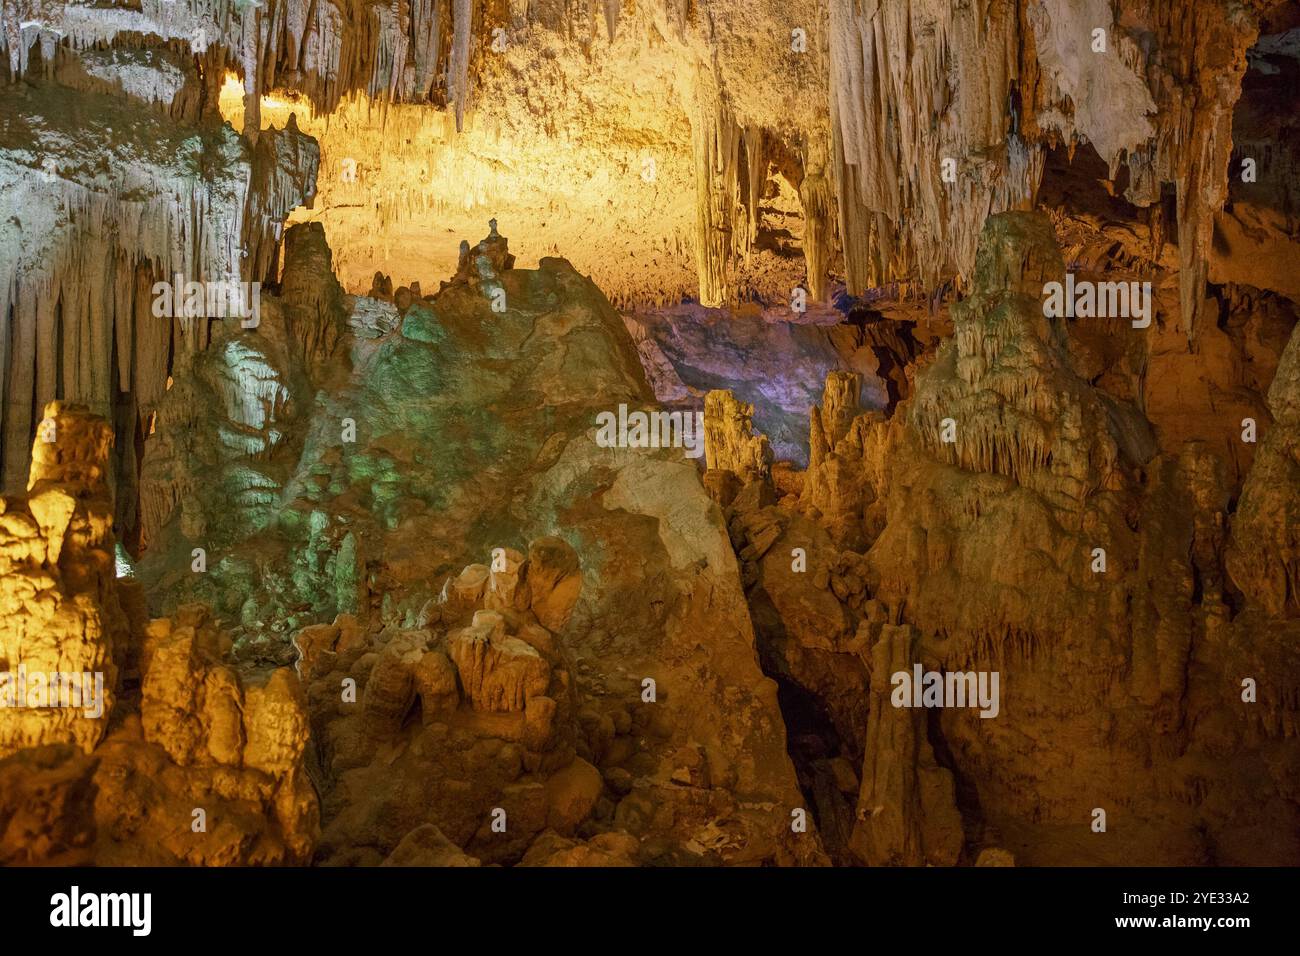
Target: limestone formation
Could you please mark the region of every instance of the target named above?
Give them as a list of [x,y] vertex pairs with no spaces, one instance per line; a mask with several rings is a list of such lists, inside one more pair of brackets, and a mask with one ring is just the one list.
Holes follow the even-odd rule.
[[83,406],[55,401],[47,405],[33,452],[27,496],[0,497],[0,671],[5,682],[0,694],[0,755],[11,755],[23,748],[68,743],[91,752],[106,732],[117,695],[117,669],[130,641],[129,623],[119,601],[115,575],[112,497],[108,483],[112,435],[109,426]]
[[[109,475],[112,430],[83,406],[55,402],[48,405],[33,455],[28,499],[4,499],[7,565],[0,579],[14,586],[4,616],[6,685],[26,681],[23,696],[0,708],[8,770],[0,773],[0,857],[19,863],[289,863],[307,860],[316,839],[318,807],[302,762],[309,734],[305,704],[296,676],[284,669],[258,675],[241,674],[229,663],[230,640],[203,605],[186,605],[174,617],[145,622],[131,583],[117,578]],[[134,677],[138,691],[127,691],[118,677]],[[122,704],[126,717],[110,720]]]
[[1228,568],[1237,586],[1271,615],[1295,617],[1300,611],[1300,510],[1300,497],[1296,493],[1300,485],[1300,330],[1295,330],[1284,352],[1267,397],[1274,422],[1268,427],[1243,488],[1232,528],[1232,542],[1227,556]]
[[539,653],[524,641],[506,634],[504,621],[499,614],[485,611],[476,613],[472,625],[449,638],[449,646],[468,699],[475,709],[490,711],[525,711],[530,698],[543,696],[550,682],[550,667]]
[[767,476],[770,471],[772,455],[766,436],[753,434],[752,424],[753,406],[736,400],[730,392],[720,390],[708,393],[705,403],[705,455],[708,469],[732,472],[743,482]]
[[91,861],[94,838],[95,758],[85,756],[66,744],[50,744],[26,748],[0,760],[0,863],[9,866],[52,864],[85,865]]
[[[824,403],[812,413],[810,466],[777,507],[756,493],[729,505],[733,544],[742,560],[766,668],[826,717],[801,742],[800,777],[816,796],[833,858],[914,865],[1002,859],[1004,826],[1020,834],[1016,861],[1060,862],[1100,850],[1056,835],[1100,806],[1126,805],[1135,825],[1126,847],[1108,860],[1197,861],[1289,856],[1289,842],[1262,849],[1277,820],[1243,797],[1248,765],[1280,800],[1288,787],[1271,769],[1270,748],[1293,752],[1295,656],[1289,641],[1292,543],[1286,534],[1297,482],[1288,479],[1292,342],[1282,356],[1269,398],[1276,419],[1260,445],[1233,513],[1231,472],[1206,441],[1182,441],[1151,427],[1138,402],[1100,389],[1075,371],[1089,333],[1076,322],[1056,322],[1041,308],[1045,285],[1061,277],[1056,241],[1043,218],[1012,212],[991,217],[984,228],[973,289],[954,312],[954,334],[917,373],[914,392],[890,418],[854,407],[852,376],[829,375]],[[952,702],[930,717],[894,700],[895,681],[915,668],[941,675],[998,675],[1002,692],[995,719]],[[852,820],[835,796],[833,758],[861,760],[861,786]],[[1210,760],[1193,797],[1169,747]],[[1254,705],[1245,672],[1268,674],[1280,693]],[[865,722],[843,708],[855,688],[871,698]],[[1062,733],[1077,741],[1066,754],[1057,743]]]
[[886,626],[871,651],[872,711],[865,742],[866,753],[852,845],[868,865],[952,865],[958,860],[963,844],[962,819],[955,802],[955,787],[952,772],[938,765],[927,737],[925,711],[917,709],[901,710],[890,704],[891,687],[884,676],[909,670],[916,656],[914,628]]
[[806,866],[1293,865],[1300,860],[1300,136],[1300,12],[1279,0],[131,0],[0,0],[0,864],[116,866]]

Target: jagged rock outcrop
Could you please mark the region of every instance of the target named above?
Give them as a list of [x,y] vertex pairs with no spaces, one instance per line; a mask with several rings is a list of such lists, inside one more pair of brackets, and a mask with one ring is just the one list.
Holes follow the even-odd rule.
[[[175,556],[168,587],[186,580],[190,599],[201,600],[244,625],[254,625],[274,611],[247,595],[218,588],[207,575],[207,567],[239,561],[228,549],[235,537],[273,522],[280,497],[294,480],[317,481],[318,476],[295,477],[290,466],[307,438],[307,419],[313,394],[346,374],[351,359],[345,343],[347,326],[343,296],[332,274],[330,252],[318,223],[291,226],[285,235],[285,261],[279,296],[261,293],[262,320],[256,329],[227,322],[213,328],[209,348],[178,358],[175,383],[159,403],[154,436],[145,446],[140,482],[142,546]],[[314,610],[330,616],[355,610],[355,582],[350,587],[346,529],[330,528],[322,513],[300,517],[313,540],[307,551],[285,556],[291,565],[334,572],[339,584],[311,597]],[[151,565],[144,566],[145,580],[152,586]]]
[[716,390],[706,395],[704,415],[706,465],[710,471],[727,471],[733,473],[742,483],[768,477],[773,457],[766,435],[754,433],[752,425],[753,405],[736,400],[730,391]]
[[926,713],[920,709],[899,709],[890,703],[891,687],[886,675],[910,670],[918,652],[915,628],[886,625],[871,650],[872,717],[867,726],[865,754],[852,846],[867,865],[952,865],[958,861],[963,845],[962,819],[955,802],[955,786],[952,772],[938,764],[928,739]]
[[1064,270],[1055,238],[1046,217],[1005,214],[989,218],[981,245],[977,284],[969,298],[953,307],[954,339],[940,349],[934,364],[918,381],[911,411],[913,423],[931,452],[968,470],[1005,475],[1063,509],[1080,507],[1095,491],[1120,488],[1121,451],[1130,465],[1141,464],[1153,449],[1143,421],[1082,381],[1069,364],[1063,319],[1046,317],[1043,302],[1050,282],[1064,283]]
[[1271,615],[1293,617],[1300,613],[1300,493],[1300,369],[1300,326],[1296,327],[1282,357],[1267,397],[1274,421],[1266,429],[1246,480],[1232,523],[1232,539],[1227,556],[1227,567],[1236,586]]
[[96,753],[101,762],[95,808],[99,837],[96,855],[102,863],[186,863],[195,865],[300,864],[308,860],[318,835],[319,807],[304,761],[309,732],[305,697],[295,674],[285,667],[253,675],[229,664],[230,637],[221,631],[204,605],[189,605],[172,617],[151,621],[142,641],[139,711],[111,734]]
[[0,776],[0,858],[17,863],[268,864],[305,861],[317,837],[318,803],[302,762],[309,732],[305,704],[294,674],[284,669],[254,676],[234,669],[227,658],[231,643],[203,606],[186,607],[174,618],[146,622],[137,583],[118,578],[108,477],[113,436],[110,425],[81,405],[50,403],[33,454],[28,500],[6,497],[0,516],[6,564],[0,572],[8,597],[0,638],[7,698],[0,709],[4,760]]
[[884,434],[886,430],[884,415],[865,413],[860,403],[861,378],[855,373],[832,372],[827,375],[822,404],[810,410],[810,465],[802,479],[799,499],[801,508],[812,511],[827,529],[838,546],[851,549],[862,548],[878,528],[878,519],[868,521],[868,510],[882,490]]
[[[973,294],[955,313],[956,338],[918,378],[915,398],[899,408],[908,428],[895,432],[888,452],[886,524],[869,551],[871,594],[927,635],[944,636],[934,665],[947,671],[1001,673],[1003,702],[997,719],[981,719],[968,710],[944,710],[940,723],[948,760],[979,794],[958,797],[967,821],[1003,828],[1013,816],[1046,828],[1038,847],[1022,846],[1030,858],[1054,859],[1046,830],[1118,805],[1136,828],[1124,857],[1168,860],[1239,859],[1259,852],[1258,835],[1276,825],[1267,814],[1236,803],[1249,764],[1273,781],[1270,752],[1292,750],[1288,675],[1257,713],[1275,729],[1263,732],[1250,705],[1241,701],[1239,674],[1265,667],[1280,676],[1293,670],[1276,624],[1230,619],[1222,566],[1229,495],[1223,466],[1203,443],[1154,457],[1139,412],[1079,380],[1059,343],[1071,330],[1052,331],[1034,294],[1055,274],[1038,265],[1054,254],[1054,241],[1038,224],[1005,216],[989,220]],[[1186,777],[1194,757],[1180,763],[1161,755],[1222,753],[1219,732],[1239,741],[1238,761]],[[1068,765],[1049,741],[1059,733],[1091,742],[1073,749]],[[1034,369],[1033,374],[1002,377],[1003,352]],[[944,445],[938,426],[944,416],[956,420],[955,444]],[[1036,795],[1032,808],[1007,790],[1010,781]],[[1118,852],[1099,841],[1076,846],[1073,853]],[[1256,633],[1256,650],[1244,653],[1233,634]],[[1075,782],[1070,790],[1056,784],[1062,773]],[[1093,701],[1085,714],[1068,702]],[[1278,859],[1292,850],[1274,845]]]
[[[138,570],[163,609],[204,592],[257,596],[257,610],[218,603],[218,612],[241,623],[233,632],[235,661],[278,662],[291,633],[308,696],[320,776],[323,829],[315,860],[326,864],[381,863],[430,824],[465,854],[486,863],[616,858],[641,863],[814,862],[824,860],[816,832],[791,830],[791,812],[800,802],[772,684],[759,670],[751,624],[721,515],[700,486],[696,465],[677,447],[638,448],[598,443],[596,415],[610,403],[651,408],[653,400],[625,326],[592,285],[560,260],[544,259],[539,270],[515,269],[503,236],[464,250],[464,267],[437,295],[413,299],[392,332],[345,340],[349,353],[321,361],[322,382],[299,444],[276,446],[288,472],[265,524],[245,523],[203,575],[193,573],[188,547],[147,553]],[[194,510],[208,527],[236,528],[201,499]],[[574,843],[531,850],[547,829]]]
[[112,499],[107,482],[113,437],[110,426],[81,405],[53,401],[47,405],[33,450],[27,496],[0,497],[0,676],[0,755],[7,756],[23,748],[69,742],[89,753],[105,734],[117,695],[117,673],[130,640],[129,623],[118,599],[115,575]]
[[[1268,836],[1297,810],[1284,770],[1300,758],[1294,730],[1297,666],[1286,576],[1294,546],[1285,535],[1296,483],[1269,470],[1288,467],[1293,347],[1283,356],[1271,394],[1278,421],[1266,433],[1234,509],[1232,459],[1214,443],[1192,438],[1167,451],[1156,443],[1138,401],[1109,394],[1077,373],[1081,343],[1100,338],[1086,319],[1059,323],[1043,314],[1044,286],[1062,275],[1057,241],[1043,218],[1015,212],[992,217],[985,228],[972,290],[953,312],[954,334],[917,372],[914,392],[890,418],[854,407],[852,375],[831,374],[822,406],[812,411],[811,462],[806,473],[781,476],[783,498],[756,482],[736,493],[728,511],[766,670],[782,682],[786,714],[808,729],[791,737],[802,786],[815,798],[831,856],[876,863],[1125,861],[1196,862],[1292,858],[1296,845]],[[947,679],[1000,681],[990,706],[893,696],[922,672]],[[863,766],[856,813],[846,819],[839,762],[856,758]],[[1121,846],[1093,827],[1099,810],[1126,835]],[[855,694],[870,701],[857,716],[843,706]],[[1238,539],[1267,542],[1247,554]],[[1109,335],[1134,334],[1110,323]]]

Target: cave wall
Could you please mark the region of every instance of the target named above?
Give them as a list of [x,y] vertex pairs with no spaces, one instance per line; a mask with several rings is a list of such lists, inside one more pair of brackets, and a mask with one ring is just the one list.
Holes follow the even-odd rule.
[[[424,852],[415,836],[426,795],[403,791],[384,805],[398,814],[386,829],[366,818],[379,751],[398,735],[408,744],[409,773],[427,780],[434,753],[473,751],[443,779],[454,792],[492,762],[491,782],[537,825],[571,785],[590,812],[673,840],[617,857],[678,863],[686,852],[720,862],[969,863],[1009,845],[1030,862],[1123,861],[1075,829],[1097,804],[1129,825],[1129,861],[1294,862],[1297,594],[1293,4],[1105,1],[83,3],[7,0],[0,9],[0,465],[6,492],[27,483],[32,444],[52,399],[83,404],[109,423],[100,455],[119,533],[165,617],[137,641],[169,663],[140,694],[141,717],[104,744],[120,763],[166,774],[163,805],[199,786],[182,769],[218,773],[248,759],[239,746],[146,714],[231,707],[266,693],[222,670],[232,637],[248,661],[282,666],[308,648],[330,646],[303,674],[312,703],[287,676],[276,679],[282,758],[252,766],[239,800],[264,816],[276,807],[267,842],[168,847],[162,858],[195,862],[302,860],[316,841],[316,810],[301,762],[311,721],[327,776],[323,855],[340,863]],[[751,405],[718,392],[704,398],[710,506],[684,464],[591,452],[584,427],[603,388],[609,396],[651,400],[626,328],[616,314],[694,301],[736,310],[789,308],[797,284],[816,302],[886,298],[937,323],[919,342],[859,326],[851,350],[871,348],[889,390],[863,406],[863,377],[835,371],[810,415],[807,470],[774,460]],[[637,675],[584,673],[536,630],[493,613],[477,560],[510,533],[517,571],[537,538],[562,527],[589,583],[574,618],[543,628],[589,658],[612,655],[636,663]],[[467,694],[454,732],[415,726],[412,687],[447,698],[445,656],[465,641],[499,648],[455,662],[467,675],[503,668],[511,721],[528,725],[528,700],[561,698],[570,678],[589,696],[586,707],[534,704],[561,783],[520,782],[513,749],[473,742],[491,734],[497,698]],[[1003,669],[1015,687],[1001,722],[885,710],[885,670],[922,659],[929,667]],[[1049,321],[1037,301],[1067,271],[1152,279],[1154,323],[1144,335],[1123,326]],[[154,282],[266,282],[259,332],[229,317],[156,315]],[[29,565],[57,564],[58,494],[15,502],[4,518],[14,549]],[[526,845],[493,848],[468,817],[419,838],[446,850],[444,829],[485,859],[521,860]],[[653,671],[669,689],[670,717],[646,717],[634,702],[636,676]],[[341,711],[331,696],[340,674],[374,686],[364,719]],[[92,584],[107,592],[108,525],[97,493]],[[493,215],[537,269],[516,268],[494,224],[471,253],[466,237]],[[813,795],[816,840],[788,832],[788,805]],[[517,643],[531,636],[549,656],[546,682],[521,690],[541,670]],[[485,288],[508,288],[515,305],[502,319],[485,304]],[[1085,556],[1100,542],[1112,560],[1109,579],[1088,573]],[[362,411],[360,449],[340,449],[341,423]],[[789,736],[779,722],[782,694],[810,724]],[[34,762],[85,784],[74,754]],[[814,556],[811,588],[789,566],[796,545]],[[1260,675],[1259,706],[1240,708],[1240,680]],[[212,573],[196,585],[193,547],[207,550]],[[19,744],[67,743],[62,734],[16,733]],[[1262,441],[1240,440],[1243,418],[1256,420]],[[463,456],[434,462],[417,443]]]
[[[156,327],[134,333],[138,294],[126,287],[180,271],[188,278],[268,279],[283,218],[322,220],[344,288],[362,294],[379,264],[402,284],[435,281],[455,267],[455,235],[471,233],[491,214],[535,257],[563,250],[624,309],[697,299],[708,307],[754,297],[787,305],[797,284],[822,299],[839,278],[851,294],[891,283],[929,293],[969,281],[980,226],[989,213],[1033,206],[1050,148],[1086,144],[1101,157],[1156,236],[1178,235],[1178,324],[1190,341],[1205,306],[1204,283],[1226,248],[1243,249],[1265,216],[1269,235],[1294,236],[1290,214],[1274,198],[1215,226],[1229,193],[1234,111],[1261,20],[1279,36],[1286,26],[1269,3],[1064,3],[1057,0],[852,3],[619,3],[331,0],[321,3],[142,2],[105,11],[84,3],[7,0],[0,41],[11,82],[39,77],[38,89],[11,85],[6,108],[9,243],[25,247],[4,258],[6,349],[43,355],[30,370],[5,358],[6,481],[20,480],[35,409],[57,394],[115,412],[121,440],[151,412],[166,371],[159,352],[178,350]],[[179,147],[155,152],[160,169],[89,161],[121,149],[142,157],[166,136]],[[290,116],[321,148],[292,138],[257,148],[262,127],[287,129]],[[77,258],[103,254],[112,280],[75,280]],[[221,171],[194,196],[178,186],[188,168]],[[1287,262],[1251,276],[1267,289],[1286,282]],[[98,138],[87,154],[63,155],[74,134]],[[1263,155],[1264,179],[1275,184],[1286,170]],[[76,237],[97,228],[104,253]],[[215,133],[218,114],[245,134]],[[1174,193],[1172,222],[1164,224],[1164,192]],[[145,205],[118,210],[121,195]]]

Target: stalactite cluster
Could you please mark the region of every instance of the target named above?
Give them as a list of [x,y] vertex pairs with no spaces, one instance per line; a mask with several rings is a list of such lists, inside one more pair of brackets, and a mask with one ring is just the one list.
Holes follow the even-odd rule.
[[253,304],[251,283],[266,278],[275,259],[279,230],[290,209],[311,198],[317,161],[317,147],[292,126],[270,131],[253,147],[230,130],[177,122],[155,115],[135,123],[116,101],[103,94],[79,94],[51,85],[4,96],[4,136],[10,143],[29,138],[46,146],[24,164],[10,151],[0,158],[0,175],[5,179],[3,256],[0,260],[0,342],[15,344],[12,357],[0,351],[0,367],[7,367],[3,456],[6,487],[14,487],[24,468],[39,409],[58,396],[79,400],[116,423],[119,436],[119,501],[130,524],[137,463],[135,446],[167,385],[171,356],[207,347],[209,322],[175,309],[190,281],[227,283],[232,296],[224,301],[232,318],[247,313]]
[[1227,198],[1232,115],[1259,15],[1268,4],[1184,3],[1160,0],[1119,7],[1106,1],[1031,0],[1025,4],[986,0],[953,8],[948,4],[891,0],[872,5],[831,4],[831,90],[841,227],[848,285],[854,291],[896,279],[917,281],[932,289],[946,276],[972,274],[978,233],[986,214],[1027,206],[1038,191],[1045,149],[1056,142],[1089,143],[1110,166],[1112,179],[1122,163],[1128,171],[1127,198],[1142,207],[1160,203],[1163,185],[1177,188],[1182,324],[1191,339],[1202,304],[1215,216]]

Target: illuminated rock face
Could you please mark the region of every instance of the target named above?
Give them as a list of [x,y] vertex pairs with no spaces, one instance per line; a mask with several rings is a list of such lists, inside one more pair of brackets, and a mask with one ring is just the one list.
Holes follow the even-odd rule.
[[[108,483],[112,433],[107,423],[81,406],[55,402],[47,406],[34,450],[28,496],[1,499],[3,618],[0,640],[6,694],[0,712],[0,801],[0,859],[16,863],[191,864],[291,863],[307,861],[317,837],[318,804],[302,763],[309,732],[305,698],[291,670],[242,674],[228,663],[229,642],[203,606],[184,607],[175,617],[146,622],[138,583],[116,579],[113,503]],[[123,690],[127,675],[138,690]]]
[[116,672],[129,643],[128,623],[117,596],[112,525],[112,500],[108,485],[108,462],[113,439],[110,427],[84,407],[53,402],[46,406],[35,448],[27,496],[0,498],[0,670],[6,682],[0,694],[0,755],[47,744],[72,743],[89,753],[106,732],[117,693]]
[[[954,311],[955,335],[916,376],[915,392],[890,419],[854,408],[852,376],[832,372],[822,407],[813,411],[812,466],[774,505],[775,492],[739,494],[727,511],[766,666],[793,700],[802,695],[826,713],[797,762],[804,787],[816,795],[828,848],[836,860],[921,865],[1010,850],[1019,862],[1191,863],[1296,859],[1300,846],[1278,835],[1279,819],[1296,820],[1286,769],[1300,756],[1297,740],[1293,517],[1300,486],[1294,478],[1293,337],[1268,396],[1275,420],[1229,514],[1233,486],[1223,460],[1198,440],[1167,450],[1157,446],[1140,411],[1077,377],[1072,356],[1079,323],[1055,324],[1043,314],[1041,291],[1060,270],[1056,240],[1040,215],[1012,213],[991,217],[984,229],[972,293]],[[1001,700],[981,710],[949,701],[926,722],[894,695],[912,668],[941,675],[998,676]],[[1096,810],[1127,821],[1123,844],[1101,838]],[[842,759],[862,766],[856,809],[844,797]],[[866,718],[843,707],[856,694],[871,694]],[[859,536],[839,557],[828,537],[844,542],[847,528]]]
[[309,718],[303,689],[291,668],[256,671],[238,666],[229,659],[230,640],[203,605],[189,605],[169,618],[154,619],[144,630],[141,643],[139,711],[104,741],[96,754],[100,762],[95,812],[98,835],[95,859],[104,864],[274,865],[307,863],[319,835],[318,799],[306,771],[305,754],[309,736]]
[[[509,865],[1124,863],[1289,863],[1300,861],[1296,700],[1300,700],[1300,368],[1295,11],[1263,0],[705,0],[622,3],[323,0],[145,0],[129,5],[6,0],[0,17],[0,674],[0,863]],[[1139,315],[1048,309],[1049,291],[1115,281],[1145,289]],[[652,443],[603,428],[629,411],[670,415]],[[1005,696],[977,707],[946,698],[966,677]],[[699,412],[701,448],[670,422]]]
[[[988,214],[1033,206],[1057,145],[1098,157],[1110,189],[1130,203],[1134,231],[1148,231],[1156,256],[1176,233],[1179,299],[1170,319],[1190,342],[1204,326],[1206,277],[1291,291],[1296,230],[1288,188],[1294,151],[1278,151],[1288,111],[1242,97],[1250,79],[1286,52],[1286,18],[1265,3],[1148,1],[993,0],[956,6],[937,0],[897,0],[867,5],[801,0],[656,0],[635,4],[421,2],[158,0],[112,9],[43,0],[14,0],[4,8],[0,58],[19,83],[5,100],[0,172],[6,200],[0,262],[0,302],[15,305],[8,341],[23,355],[3,390],[4,485],[20,485],[37,408],[59,396],[107,413],[124,392],[135,415],[115,415],[123,538],[132,546],[149,504],[136,496],[137,443],[149,435],[168,377],[183,378],[184,355],[207,348],[207,323],[151,321],[155,281],[272,282],[285,217],[323,221],[343,288],[362,294],[380,268],[401,288],[438,283],[458,262],[454,236],[473,233],[493,215],[531,257],[564,254],[622,310],[697,301],[708,306],[826,300],[841,279],[851,294],[897,282],[918,291],[971,284],[979,233]],[[1273,167],[1246,179],[1244,163]]]
[[[160,108],[107,93],[44,81],[9,88],[0,105],[4,131],[0,140],[0,306],[14,349],[4,400],[3,478],[6,491],[20,486],[36,424],[33,414],[56,397],[81,402],[115,424],[118,516],[130,527],[136,526],[137,442],[148,434],[171,375],[184,365],[184,357],[208,346],[208,315],[249,313],[257,297],[249,283],[264,277],[277,251],[280,224],[292,207],[311,198],[318,156],[316,145],[290,124],[266,134],[256,147],[193,109],[170,117]],[[188,283],[201,283],[205,293],[191,300],[203,306],[185,315]]]
[[[159,613],[206,595],[232,627],[234,660],[294,660],[307,688],[314,743],[324,768],[319,862],[398,863],[439,845],[428,826],[476,860],[504,863],[592,855],[630,862],[807,862],[822,859],[816,836],[790,830],[790,812],[801,806],[773,684],[762,675],[726,531],[685,447],[628,447],[596,441],[601,412],[655,407],[627,327],[592,283],[561,259],[545,259],[538,270],[515,269],[504,238],[495,232],[462,252],[459,270],[437,294],[402,299],[394,317],[345,340],[348,350],[320,356],[310,373],[317,394],[302,390],[271,460],[283,476],[260,522],[202,488],[215,460],[230,468],[263,460],[258,448],[231,448],[221,426],[232,419],[227,401],[185,401],[194,419],[167,468],[194,496],[166,515],[138,570]],[[268,370],[248,383],[293,381],[304,365],[270,328],[215,339],[204,360],[255,349]],[[177,728],[184,752],[211,752],[214,739],[202,716],[236,691],[215,672],[176,685],[197,702]],[[285,323],[290,309],[267,296],[263,320]],[[289,231],[288,276],[305,241],[297,225]],[[329,288],[328,257],[317,257],[312,275]],[[371,300],[354,299],[353,314],[377,314]],[[550,828],[565,842],[534,844]],[[194,549],[205,551],[206,570],[195,571]],[[504,811],[507,830],[493,829],[496,809]],[[301,276],[282,288],[311,286]],[[218,741],[238,739],[234,724]]]

